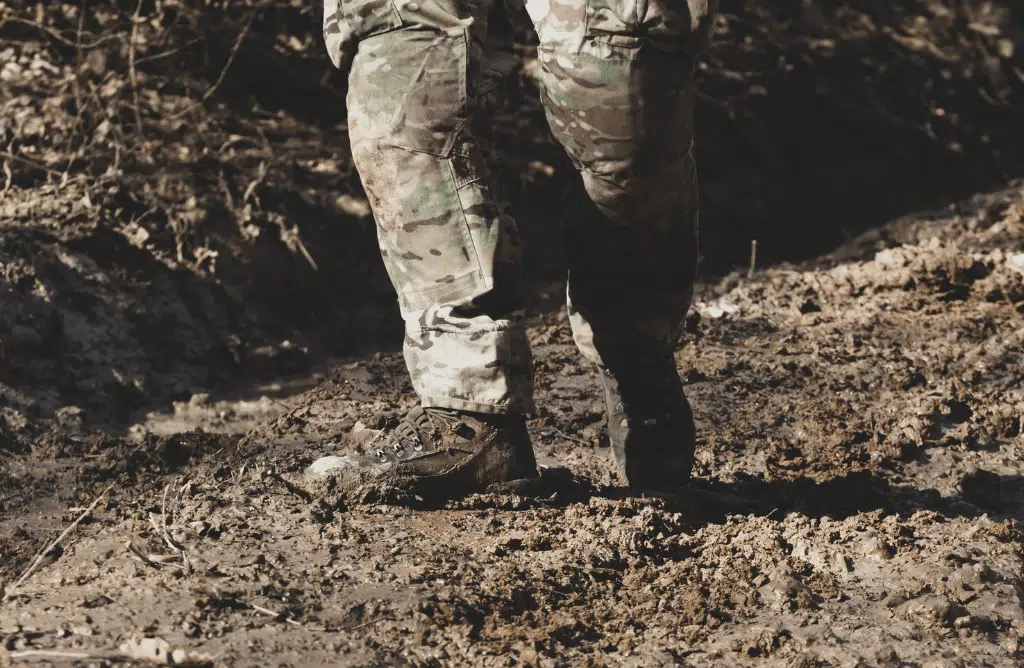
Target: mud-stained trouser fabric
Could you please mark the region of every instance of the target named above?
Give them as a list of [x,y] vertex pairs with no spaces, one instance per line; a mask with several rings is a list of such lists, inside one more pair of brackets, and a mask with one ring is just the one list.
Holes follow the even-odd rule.
[[[397,292],[406,326],[405,358],[422,405],[495,413],[532,411],[531,353],[521,324],[523,303],[519,238],[513,218],[491,169],[488,112],[507,61],[492,48],[487,22],[491,0],[326,0],[324,29],[328,50],[336,65],[349,70],[348,114],[353,156],[376,219],[382,256]],[[611,369],[671,354],[691,299],[697,256],[697,188],[693,149],[693,57],[707,45],[715,0],[529,0],[526,6],[538,32],[541,90],[551,130],[580,172],[580,198],[568,231],[569,313],[575,339],[584,357]]]

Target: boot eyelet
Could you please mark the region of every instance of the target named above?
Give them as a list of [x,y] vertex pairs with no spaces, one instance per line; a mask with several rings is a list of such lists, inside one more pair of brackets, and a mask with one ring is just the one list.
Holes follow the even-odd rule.
[[617,403],[615,406],[615,410],[618,411],[623,411],[624,409],[624,405],[621,403]]
[[421,452],[424,448],[423,444],[422,443],[417,441],[414,445],[413,447],[414,451],[419,452]]
[[392,447],[397,457],[402,458],[405,456],[405,450],[404,446],[400,443],[395,443]]
[[375,453],[377,457],[382,463],[386,463],[388,460],[387,456],[384,450],[378,449]]

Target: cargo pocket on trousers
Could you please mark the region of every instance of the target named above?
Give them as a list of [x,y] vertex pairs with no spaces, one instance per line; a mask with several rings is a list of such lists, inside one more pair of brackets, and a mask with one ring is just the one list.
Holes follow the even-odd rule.
[[391,117],[390,131],[397,144],[406,149],[426,152],[445,158],[450,157],[458,134],[466,124],[468,116],[467,99],[467,42],[464,34],[450,35],[443,33],[423,33],[423,42],[430,42],[422,51],[416,50],[411,54],[395,54],[390,63],[391,69],[401,68],[412,75],[406,83],[404,97]]
[[360,39],[400,28],[403,24],[401,17],[391,0],[324,0],[324,11],[323,34],[328,53],[334,65],[340,69],[347,69]]
[[457,167],[464,152],[458,141],[467,123],[466,36],[433,31],[403,30],[390,35],[365,39],[353,68],[349,91],[350,135],[354,157],[375,214],[382,254],[404,309],[416,310],[435,305],[457,303],[483,294],[493,286],[490,257],[482,257],[465,208],[466,169]]
[[586,35],[591,39],[614,46],[637,49],[646,44],[668,52],[678,52],[692,58],[704,51],[709,44],[714,20],[718,10],[718,0],[588,0]]

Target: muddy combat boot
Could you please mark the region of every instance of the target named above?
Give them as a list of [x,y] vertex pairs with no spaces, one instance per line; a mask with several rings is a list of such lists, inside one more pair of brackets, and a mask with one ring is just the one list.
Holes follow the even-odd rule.
[[468,493],[484,491],[489,485],[537,477],[537,465],[522,415],[491,415],[436,408],[417,407],[410,411],[387,438],[369,445],[365,454],[324,457],[314,462],[306,471],[306,475],[315,479],[329,479],[343,496],[368,497],[410,493],[433,498],[452,498]]
[[662,493],[674,493],[687,485],[693,464],[696,432],[691,408],[686,398],[673,359],[669,359],[662,363],[638,366],[616,374],[604,368],[602,374],[607,408],[608,430],[614,458],[618,468],[629,486]]

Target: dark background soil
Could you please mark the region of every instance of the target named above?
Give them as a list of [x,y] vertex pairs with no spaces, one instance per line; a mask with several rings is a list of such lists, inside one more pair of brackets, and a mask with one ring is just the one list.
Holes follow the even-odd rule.
[[[395,348],[401,336],[393,294],[377,255],[372,220],[347,153],[343,79],[321,51],[309,5],[289,2],[103,2],[84,4],[5,2],[0,29],[5,74],[0,81],[0,143],[9,173],[0,205],[0,296],[6,305],[0,318],[0,383],[9,388],[4,399],[49,418],[62,406],[81,407],[86,423],[122,423],[137,411],[237,379],[264,379],[311,370],[327,358]],[[1012,3],[948,1],[746,2],[724,1],[715,44],[700,66],[699,151],[702,185],[702,272],[706,281],[746,264],[755,238],[760,266],[813,259],[902,214],[945,206],[975,192],[994,189],[1021,172],[1024,17]],[[512,15],[523,65],[510,82],[507,106],[496,116],[507,180],[515,197],[538,311],[561,308],[559,224],[570,178],[564,158],[548,135],[531,76],[532,34],[523,11]]]

